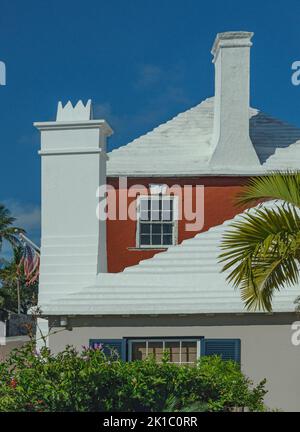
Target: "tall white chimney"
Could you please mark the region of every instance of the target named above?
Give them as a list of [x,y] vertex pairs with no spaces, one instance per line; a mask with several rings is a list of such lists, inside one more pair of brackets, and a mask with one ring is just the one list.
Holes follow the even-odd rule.
[[223,167],[231,167],[237,169],[242,167],[247,168],[253,166],[257,167],[260,163],[250,138],[249,133],[250,82],[250,49],[252,45],[251,39],[254,33],[246,32],[228,32],[218,34],[215,41],[212,49],[212,53],[214,57],[213,62],[215,65],[215,89],[214,112],[214,128],[212,141],[213,149],[213,154],[210,161],[210,165],[214,168]]
[[42,310],[44,304],[53,297],[81,289],[94,282],[97,274],[107,271],[106,252],[106,222],[97,220],[96,209],[99,200],[96,196],[97,188],[106,183],[106,140],[112,133],[110,126],[103,120],[92,120],[92,113],[91,100],[85,106],[80,100],[74,108],[70,102],[64,107],[59,102],[56,122],[33,123],[41,133],[41,148],[40,153],[42,160],[42,229],[39,304]]

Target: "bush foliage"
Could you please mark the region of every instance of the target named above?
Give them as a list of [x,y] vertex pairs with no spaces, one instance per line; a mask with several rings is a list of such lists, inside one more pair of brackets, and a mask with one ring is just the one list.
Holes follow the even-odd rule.
[[177,412],[198,404],[210,411],[227,411],[234,407],[247,407],[253,411],[263,411],[264,388],[265,382],[260,383],[257,387],[253,387],[251,381],[242,374],[238,365],[233,362],[225,362],[217,357],[202,358],[196,367],[178,366],[168,362],[166,358],[159,364],[150,358],[144,361],[121,362],[115,354],[107,358],[100,349],[85,349],[80,353],[71,347],[56,355],[52,355],[46,348],[38,355],[30,344],[20,350],[13,352],[8,360],[0,364],[0,411],[91,411],[134,412],[138,411],[153,412],[166,411],[168,406],[176,406]]

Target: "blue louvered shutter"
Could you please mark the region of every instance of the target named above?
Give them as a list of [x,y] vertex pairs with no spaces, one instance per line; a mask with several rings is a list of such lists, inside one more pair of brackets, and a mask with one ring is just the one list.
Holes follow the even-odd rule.
[[212,356],[216,355],[222,357],[223,360],[232,360],[238,363],[242,362],[241,361],[241,341],[238,339],[202,339],[201,344],[201,356]]
[[91,339],[88,345],[92,348],[96,348],[100,346],[100,344],[103,348],[103,351],[106,356],[110,356],[113,352],[117,352],[121,360],[126,361],[126,339]]

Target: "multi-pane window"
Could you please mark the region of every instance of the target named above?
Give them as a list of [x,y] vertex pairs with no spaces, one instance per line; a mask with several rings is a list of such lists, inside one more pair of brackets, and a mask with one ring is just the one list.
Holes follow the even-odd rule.
[[158,195],[156,196],[140,197],[138,203],[138,247],[167,247],[175,243],[174,236],[175,228],[175,208],[174,210],[175,199],[171,196]]
[[154,357],[157,362],[161,362],[164,352],[168,353],[170,362],[183,365],[193,365],[196,363],[198,356],[198,342],[195,340],[141,340],[139,341],[131,341],[129,347],[130,345],[131,360],[145,360],[149,356]]

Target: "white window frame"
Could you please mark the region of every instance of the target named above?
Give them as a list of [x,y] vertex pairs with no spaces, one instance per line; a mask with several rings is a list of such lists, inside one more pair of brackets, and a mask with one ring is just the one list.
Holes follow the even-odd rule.
[[[172,223],[173,226],[172,231],[172,237],[173,241],[171,245],[141,245],[140,240],[140,205],[141,201],[147,199],[147,200],[152,199],[154,200],[158,198],[158,195],[138,195],[136,202],[137,227],[136,225],[136,247],[140,249],[167,249],[170,247],[178,244],[178,196],[172,195],[162,195],[162,198],[167,198],[173,200],[173,221],[165,221],[165,223]],[[164,221],[156,221],[159,223],[164,223]],[[148,222],[151,223],[151,221]]]
[[165,344],[168,342],[179,342],[180,344],[180,362],[172,362],[172,363],[181,365],[185,365],[194,364],[194,362],[188,363],[185,362],[181,363],[182,347],[182,343],[185,342],[196,342],[197,346],[197,360],[200,359],[201,355],[201,340],[197,338],[164,338],[150,339],[147,338],[143,339],[129,339],[128,342],[128,361],[133,361],[132,358],[132,344],[135,343],[146,343],[146,357],[148,357],[148,347],[149,343],[154,342],[164,343],[163,344],[163,352],[165,349]]

